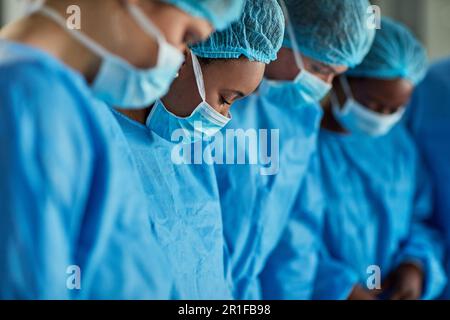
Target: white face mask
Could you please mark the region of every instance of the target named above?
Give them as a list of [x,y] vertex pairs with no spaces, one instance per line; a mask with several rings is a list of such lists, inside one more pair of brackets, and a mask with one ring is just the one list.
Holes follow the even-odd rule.
[[194,72],[198,89],[202,102],[198,105],[190,116],[186,118],[182,118],[170,113],[161,101],[157,101],[152,110],[147,120],[147,127],[160,134],[163,138],[170,139],[168,133],[173,134],[174,130],[180,130],[184,137],[183,142],[188,143],[193,143],[202,140],[206,140],[215,135],[231,121],[231,115],[226,117],[219,113],[210,105],[206,101],[206,95],[203,75],[200,64],[196,56],[191,52],[193,67]]
[[127,8],[130,14],[139,26],[151,37],[156,39],[159,45],[157,63],[155,67],[147,69],[139,69],[133,66],[122,58],[111,53],[94,41],[79,31],[67,28],[65,19],[58,14],[54,9],[44,6],[36,10],[59,25],[87,48],[102,58],[102,64],[92,86],[92,91],[96,97],[113,107],[132,109],[148,107],[159,98],[166,94],[179,69],[184,61],[184,55],[176,48],[168,43],[162,34],[136,5],[129,4]]
[[404,116],[406,108],[404,107],[400,108],[397,112],[387,115],[375,112],[357,102],[354,98],[347,80],[345,76],[341,76],[340,79],[343,90],[347,97],[346,103],[341,109],[337,98],[334,92],[331,96],[332,110],[335,117],[344,128],[355,134],[363,134],[375,137],[386,135]]

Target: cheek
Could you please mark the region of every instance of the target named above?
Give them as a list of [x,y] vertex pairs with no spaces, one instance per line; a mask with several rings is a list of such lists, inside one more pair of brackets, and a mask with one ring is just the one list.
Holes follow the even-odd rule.
[[284,63],[282,71],[283,69],[282,79],[291,81],[295,80],[298,75],[299,75],[300,69],[298,69],[294,61],[294,64]]
[[213,106],[212,106],[215,110],[216,111],[227,118],[230,113],[230,110],[231,106],[226,104],[221,105]]
[[[203,67],[203,72],[205,87],[206,100],[208,104],[212,107],[217,111],[220,112],[222,107],[222,101],[219,89],[220,85],[217,80],[220,77],[217,73],[215,68],[207,67]],[[197,88],[195,92],[198,92]],[[200,94],[197,95],[200,97]]]
[[[142,48],[142,49],[141,53],[139,57],[139,61],[136,60],[136,63],[131,63],[134,65],[139,68],[143,69],[152,68],[156,67],[156,66],[158,62],[158,44],[154,41],[147,39],[142,39],[139,42]],[[144,43],[148,43],[147,44],[144,49],[143,45]]]
[[160,29],[164,36],[167,42],[179,49],[180,51],[184,51],[186,48],[186,44],[184,43],[184,39],[186,28],[186,24],[170,17],[166,17],[165,21],[160,21],[159,26],[160,24]]
[[220,94],[215,90],[210,89],[209,91],[207,88],[206,93],[206,100],[209,105],[217,111],[221,113],[221,111],[223,107]]
[[[262,67],[257,69],[252,72],[249,72],[247,77],[243,77],[246,81],[245,80],[245,85],[242,87],[246,90],[243,90],[245,94],[249,95],[250,94],[252,93],[258,88],[262,81],[264,76],[265,67],[264,66]],[[295,75],[294,78],[296,77]]]
[[230,106],[226,104],[223,103],[222,100],[221,96],[218,91],[213,89],[209,89],[209,91],[207,87],[206,94],[206,100],[209,105],[216,111],[225,116],[228,116],[230,108]]

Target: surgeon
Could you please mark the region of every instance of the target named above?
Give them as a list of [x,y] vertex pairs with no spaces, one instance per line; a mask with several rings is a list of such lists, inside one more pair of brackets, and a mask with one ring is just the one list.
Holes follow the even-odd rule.
[[[432,218],[433,224],[439,228],[443,233],[445,237],[446,254],[447,258],[446,267],[446,274],[450,276],[450,265],[449,261],[450,243],[450,164],[450,145],[449,141],[450,133],[450,57],[437,62],[431,66],[425,79],[417,88],[414,93],[408,115],[408,122],[414,137],[420,148],[425,158],[426,163],[431,172],[435,188],[435,195],[436,199],[435,210]],[[448,284],[442,298],[446,299],[450,299],[450,288]]]
[[[239,299],[263,299],[260,278],[269,257],[279,241],[295,203],[316,146],[316,141],[322,111],[319,103],[331,88],[331,82],[335,76],[360,63],[369,49],[374,37],[374,31],[366,28],[366,12],[369,5],[368,1],[354,0],[335,1],[329,0],[290,0],[281,3],[285,9],[287,24],[283,45],[276,60],[267,66],[264,80],[256,93],[237,103],[229,129],[262,132],[267,131],[267,136],[261,133],[254,147],[246,141],[237,145],[238,153],[244,153],[248,161],[244,164],[216,164],[216,169],[224,223],[224,232],[231,262],[235,297]],[[267,154],[258,154],[259,160],[257,166],[251,163],[253,149],[261,150],[260,145],[265,145],[274,152]],[[227,141],[227,151],[232,150],[234,141]],[[274,293],[273,286],[267,285],[267,290]],[[312,265],[304,268],[315,270]],[[304,298],[305,293],[301,294],[298,299]],[[265,166],[271,159],[273,163]],[[314,241],[312,236],[308,241]],[[311,220],[317,219],[312,215]]]
[[214,139],[231,119],[230,108],[232,104],[255,91],[263,77],[266,64],[274,61],[281,46],[284,32],[284,17],[276,0],[246,0],[242,17],[224,31],[215,33],[206,41],[191,47],[186,54],[186,60],[168,94],[146,110],[136,111],[123,110],[116,114],[129,141],[150,206],[156,209],[149,211],[150,218],[154,221],[157,239],[170,260],[170,269],[174,276],[179,299],[233,299],[228,269],[228,259],[223,237],[222,218],[214,167],[210,165],[214,153],[211,147]]
[[188,44],[207,38],[214,28],[223,28],[241,15],[241,1],[203,0],[124,1],[50,0],[38,11],[0,30],[0,141],[2,148],[0,161],[0,299],[170,299],[173,289],[165,258],[152,234],[144,197],[125,138],[119,125],[110,110],[110,104],[134,108],[147,106],[166,93],[184,59],[182,52]]
[[401,121],[414,88],[424,77],[427,65],[425,50],[405,26],[384,17],[372,48],[363,63],[334,81],[334,90],[326,107],[319,140],[319,151],[322,175],[322,184],[326,201],[324,217],[323,238],[324,249],[317,274],[314,298],[323,299],[384,299],[399,300],[432,299],[438,297],[446,282],[442,262],[441,239],[438,233],[424,223],[433,210],[431,184],[415,142]]

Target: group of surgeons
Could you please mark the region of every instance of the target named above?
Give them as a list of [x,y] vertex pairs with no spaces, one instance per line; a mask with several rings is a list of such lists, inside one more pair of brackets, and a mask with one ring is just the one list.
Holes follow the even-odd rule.
[[[299,300],[314,299],[397,300],[450,298],[447,279],[450,270],[450,146],[450,59],[429,67],[425,48],[404,25],[384,16],[379,29],[370,27],[367,0],[47,0],[25,17],[0,29],[0,299],[252,299]],[[215,157],[208,146],[223,130],[279,130],[279,171],[270,175],[261,174],[261,164],[174,163],[172,153],[177,144],[198,145],[203,156]],[[223,147],[228,156],[252,158],[246,141],[226,140]],[[68,28],[66,10],[71,4],[81,7],[81,29]],[[71,286],[72,270],[78,270],[79,286]],[[172,140],[176,131],[182,132],[182,143]]]

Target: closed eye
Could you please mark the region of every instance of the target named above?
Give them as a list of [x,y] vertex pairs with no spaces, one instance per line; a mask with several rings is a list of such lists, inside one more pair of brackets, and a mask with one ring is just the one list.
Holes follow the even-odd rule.
[[221,99],[221,104],[225,104],[231,106],[231,102],[227,101],[224,97],[219,98]]

